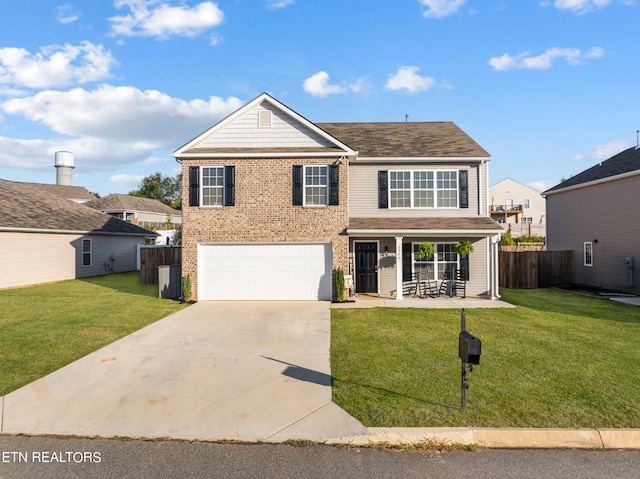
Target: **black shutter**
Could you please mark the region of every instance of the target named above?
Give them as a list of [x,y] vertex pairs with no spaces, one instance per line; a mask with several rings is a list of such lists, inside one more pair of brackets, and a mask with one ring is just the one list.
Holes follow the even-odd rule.
[[189,168],[189,206],[199,206],[199,167],[193,166]]
[[412,243],[403,243],[402,246],[403,275],[403,281],[412,281],[412,264],[411,260],[412,256]]
[[459,208],[469,208],[468,185],[468,170],[459,170]]
[[388,208],[388,171],[378,171],[378,197],[379,203],[378,208]]
[[339,205],[339,165],[329,165],[329,205]]
[[303,166],[299,165],[293,165],[292,191],[292,201],[294,206],[299,206],[303,205]]
[[235,166],[224,166],[224,206],[235,206]]

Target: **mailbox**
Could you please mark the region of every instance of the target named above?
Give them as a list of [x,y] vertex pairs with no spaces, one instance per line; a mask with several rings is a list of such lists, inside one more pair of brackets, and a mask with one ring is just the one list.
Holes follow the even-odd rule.
[[459,356],[462,361],[469,364],[480,364],[481,346],[481,340],[465,330],[463,330],[459,336]]

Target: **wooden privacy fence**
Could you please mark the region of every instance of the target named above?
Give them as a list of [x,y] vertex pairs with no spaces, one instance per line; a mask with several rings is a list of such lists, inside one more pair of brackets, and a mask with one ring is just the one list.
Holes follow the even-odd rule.
[[572,265],[573,251],[499,251],[499,286],[505,288],[530,289],[570,284],[572,280]]
[[140,247],[140,280],[141,284],[159,284],[158,266],[181,264],[182,248],[179,246],[165,246],[161,247]]

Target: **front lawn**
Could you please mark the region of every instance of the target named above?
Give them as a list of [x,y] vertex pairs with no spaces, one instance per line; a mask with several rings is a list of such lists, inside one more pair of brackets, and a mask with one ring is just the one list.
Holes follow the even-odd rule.
[[0,396],[31,382],[61,367],[184,307],[177,302],[158,298],[158,285],[139,285],[139,272],[102,276],[80,280],[72,280],[31,287],[0,291]]
[[503,427],[640,427],[640,388],[638,368],[640,364],[640,308],[604,299],[591,298],[549,289],[533,290],[500,290],[504,300],[518,307],[514,309],[466,309],[468,330],[482,340],[482,359],[470,375],[470,387],[467,391],[467,409],[461,410],[461,362],[458,356],[458,335],[460,331],[460,310],[375,308],[371,309],[332,309],[332,331],[331,360],[334,401],[366,425],[383,427],[402,426],[444,427],[450,426]]

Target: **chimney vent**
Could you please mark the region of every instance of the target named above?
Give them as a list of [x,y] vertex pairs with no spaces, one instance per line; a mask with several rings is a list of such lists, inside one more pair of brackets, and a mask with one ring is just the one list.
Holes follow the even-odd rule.
[[56,182],[57,185],[72,186],[72,170],[75,168],[74,163],[74,154],[66,151],[59,151],[55,153]]

